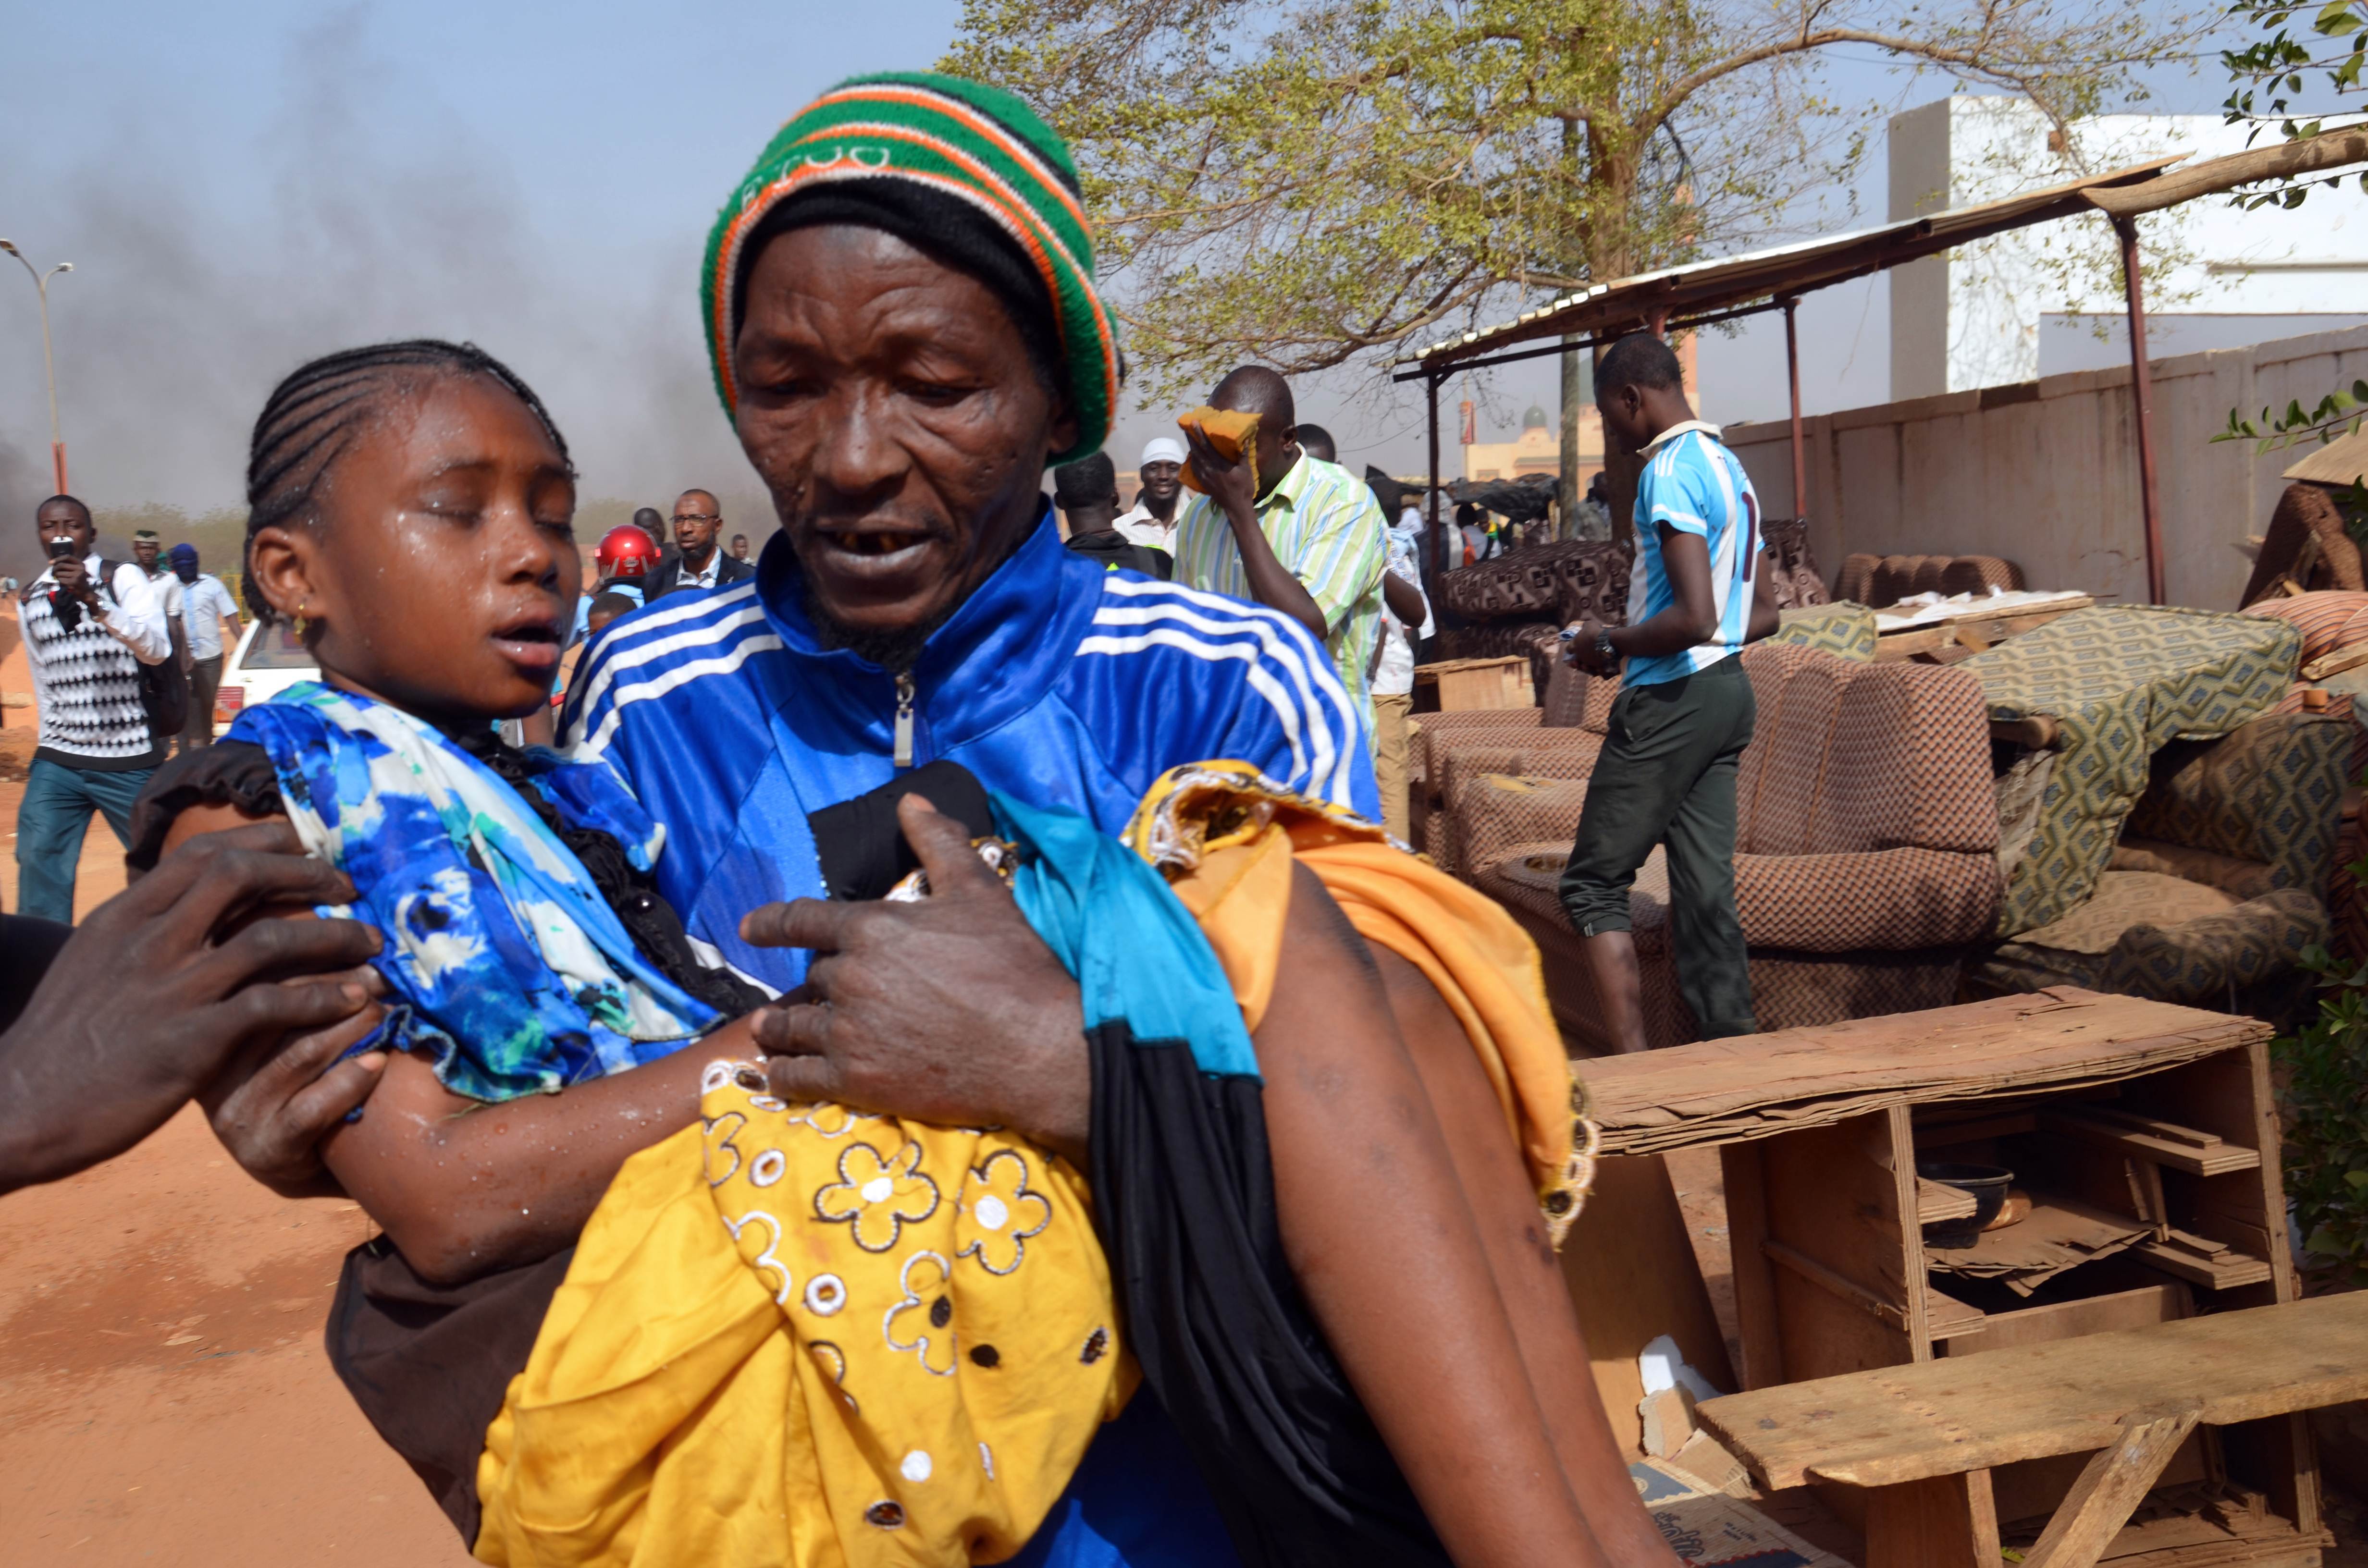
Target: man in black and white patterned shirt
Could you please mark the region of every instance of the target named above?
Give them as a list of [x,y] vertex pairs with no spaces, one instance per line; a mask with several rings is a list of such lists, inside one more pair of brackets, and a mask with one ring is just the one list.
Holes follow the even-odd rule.
[[161,664],[173,651],[162,602],[142,567],[127,562],[108,572],[95,547],[95,528],[89,509],[75,497],[60,495],[41,504],[36,527],[51,565],[20,597],[20,619],[40,717],[39,743],[18,815],[19,913],[71,924],[76,868],[92,811],[99,811],[128,848],[131,806],[164,755],[141,701],[139,665]]

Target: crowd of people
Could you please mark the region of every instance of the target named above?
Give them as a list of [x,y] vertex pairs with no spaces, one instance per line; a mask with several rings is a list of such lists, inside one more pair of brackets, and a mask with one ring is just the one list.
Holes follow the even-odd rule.
[[[81,924],[19,839],[27,915],[1,926],[0,1192],[119,1153],[194,1096],[240,1165],[283,1194],[348,1194],[384,1232],[348,1256],[328,1328],[332,1363],[484,1562],[731,1562],[898,1559],[1064,1563],[1670,1562],[1618,1456],[1554,1250],[1587,1192],[1569,1066],[1538,987],[1535,949],[1502,911],[1405,851],[1405,732],[1417,651],[1432,628],[1411,510],[1348,472],[1275,371],[1247,365],[1216,384],[1209,407],[1258,419],[1237,457],[1191,423],[1146,445],[1128,511],[1104,451],[1121,367],[1066,148],[1019,99],[941,74],[846,82],[786,123],[721,210],[700,284],[716,386],[781,528],[755,562],[703,488],[602,540],[586,587],[568,445],[534,391],[482,348],[426,339],[346,349],[298,367],[265,403],[250,449],[244,593],[254,616],[301,639],[321,677],[241,710],[219,742],[197,690],[238,613],[190,553],[101,561],[86,506],[59,496],[36,519],[53,563],[22,600],[41,713],[40,810],[116,827],[135,880]],[[1646,457],[1636,611],[1624,628],[1574,627],[1575,660],[1628,673],[1611,733],[1564,888],[1606,974],[1622,961],[1627,881],[1660,837],[1701,941],[1721,944],[1717,858],[1751,708],[1731,656],[1763,623],[1749,484],[1685,404],[1666,345],[1635,337],[1598,371],[1607,428]],[[1705,1020],[1749,1028],[1733,957],[1682,958]],[[511,744],[516,722],[548,724],[555,746]]]

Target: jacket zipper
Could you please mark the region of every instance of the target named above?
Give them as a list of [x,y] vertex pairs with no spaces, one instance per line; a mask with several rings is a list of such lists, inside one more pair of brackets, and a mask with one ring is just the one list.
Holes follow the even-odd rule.
[[895,676],[896,708],[894,729],[894,766],[899,769],[910,768],[914,764],[914,722],[916,685],[910,672],[899,672]]

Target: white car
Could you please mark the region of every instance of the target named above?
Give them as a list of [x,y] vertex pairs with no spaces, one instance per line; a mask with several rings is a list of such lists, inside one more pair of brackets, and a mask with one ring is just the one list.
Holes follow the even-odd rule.
[[[321,671],[312,653],[304,647],[292,624],[283,621],[268,627],[251,619],[225,664],[216,698],[213,717],[215,733],[218,739],[245,706],[266,703],[296,683],[321,679]],[[501,725],[503,736],[512,745],[526,744],[525,733],[517,720]]]
[[223,668],[213,716],[218,736],[246,705],[264,703],[297,682],[320,679],[320,670],[311,653],[303,646],[292,624],[282,620],[268,627],[258,621],[250,621]]

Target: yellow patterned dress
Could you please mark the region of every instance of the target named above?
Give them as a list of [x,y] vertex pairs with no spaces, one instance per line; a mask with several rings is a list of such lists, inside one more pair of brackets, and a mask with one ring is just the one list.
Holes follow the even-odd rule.
[[[700,1122],[628,1161],[586,1229],[529,1360],[490,1430],[479,1470],[481,1562],[510,1565],[949,1564],[1002,1561],[1025,1545],[1065,1486],[1097,1428],[1118,1413],[1136,1385],[1083,1176],[1066,1163],[1002,1131],[942,1129],[772,1097],[759,1064],[722,1061],[707,1070]],[[1213,763],[1171,771],[1150,792],[1125,839],[1190,910],[1252,1028],[1271,994],[1293,857],[1315,869],[1362,933],[1420,966],[1457,1014],[1489,1074],[1557,1238],[1576,1213],[1588,1172],[1575,1148],[1572,1076],[1543,1001],[1534,948],[1492,903],[1383,842],[1378,829],[1269,784],[1243,764]]]

